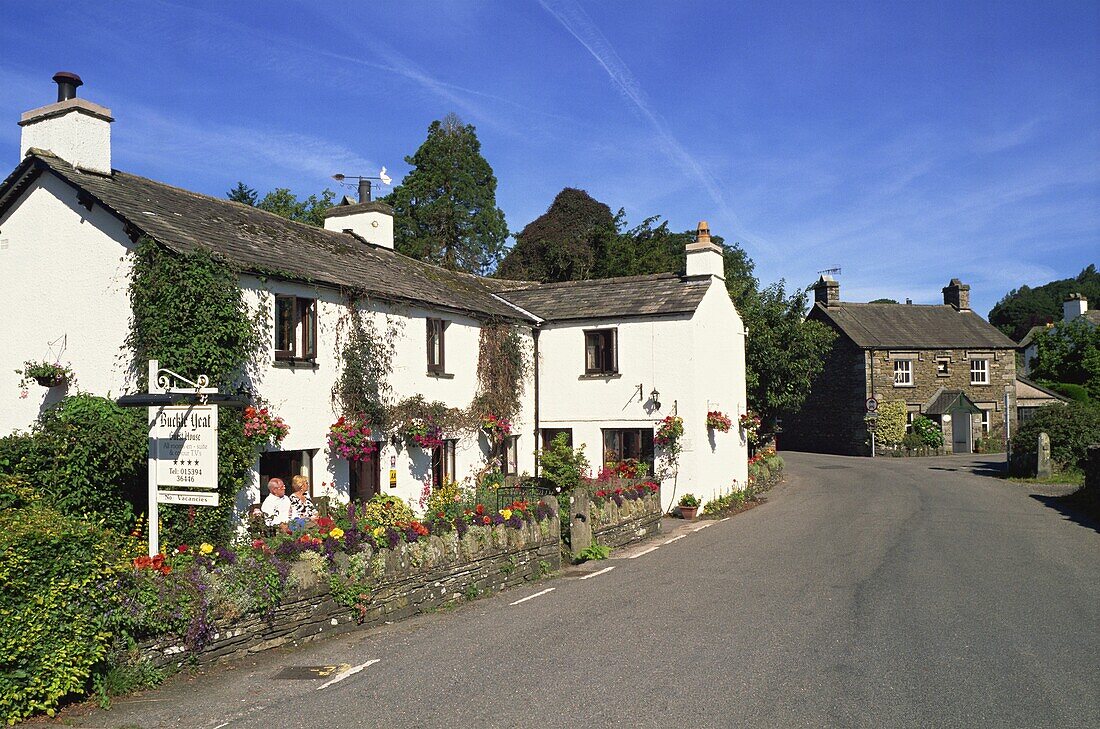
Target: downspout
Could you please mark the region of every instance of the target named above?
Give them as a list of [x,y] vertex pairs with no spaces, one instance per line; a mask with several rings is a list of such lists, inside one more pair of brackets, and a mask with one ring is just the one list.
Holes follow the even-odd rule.
[[539,439],[540,433],[540,381],[539,358],[539,340],[540,330],[537,325],[532,328],[533,346],[533,357],[534,363],[533,367],[534,409],[533,417],[534,423],[534,442],[536,446],[536,456],[534,466],[534,475],[537,479],[539,475],[539,461],[537,453],[540,443]]

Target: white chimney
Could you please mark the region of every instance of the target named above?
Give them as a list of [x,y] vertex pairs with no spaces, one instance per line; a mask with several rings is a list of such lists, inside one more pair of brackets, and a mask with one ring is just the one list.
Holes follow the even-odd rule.
[[1088,299],[1083,295],[1078,293],[1074,293],[1067,296],[1063,304],[1063,321],[1069,322],[1085,313],[1088,309]]
[[686,276],[693,276],[711,275],[724,280],[724,262],[721,248],[711,241],[707,221],[699,221],[696,240],[686,246]]
[[339,203],[325,212],[324,219],[324,229],[352,233],[359,236],[372,244],[391,249],[394,249],[394,213],[392,207],[385,203],[374,201],[361,202],[357,203],[345,196]]
[[52,78],[58,85],[58,102],[23,113],[19,124],[22,128],[20,150],[21,159],[32,148],[47,150],[74,166],[85,170],[109,175],[111,171],[110,125],[113,120],[110,109],[76,97],[76,88],[82,84],[80,77],[69,72],[59,72]]

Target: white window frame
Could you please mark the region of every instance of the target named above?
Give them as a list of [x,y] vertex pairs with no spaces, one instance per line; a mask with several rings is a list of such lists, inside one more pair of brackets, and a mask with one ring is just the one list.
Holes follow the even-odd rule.
[[947,377],[950,373],[950,357],[937,357],[935,362],[936,364],[936,372],[938,377]]
[[970,385],[990,385],[990,360],[987,358],[972,358],[970,361]]
[[991,410],[982,408],[980,421],[981,425],[981,431],[983,435],[988,435],[990,430],[991,414]]
[[893,359],[894,387],[914,387],[913,372],[913,361],[910,359]]

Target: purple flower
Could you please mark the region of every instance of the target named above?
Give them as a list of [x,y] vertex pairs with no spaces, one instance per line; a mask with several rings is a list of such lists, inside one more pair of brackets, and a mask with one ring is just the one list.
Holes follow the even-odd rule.
[[387,526],[385,532],[385,537],[390,548],[393,549],[401,542],[401,535],[395,528]]
[[454,525],[460,539],[465,536],[469,528],[469,526],[466,520],[463,516],[455,517]]

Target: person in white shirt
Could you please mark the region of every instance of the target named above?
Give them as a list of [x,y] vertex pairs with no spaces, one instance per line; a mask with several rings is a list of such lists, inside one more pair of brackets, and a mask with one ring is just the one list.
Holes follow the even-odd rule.
[[268,483],[269,494],[264,500],[261,507],[264,517],[265,525],[270,526],[277,526],[284,525],[289,522],[291,505],[290,500],[286,495],[286,485],[280,478],[272,478]]

